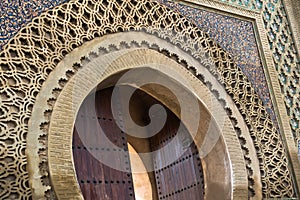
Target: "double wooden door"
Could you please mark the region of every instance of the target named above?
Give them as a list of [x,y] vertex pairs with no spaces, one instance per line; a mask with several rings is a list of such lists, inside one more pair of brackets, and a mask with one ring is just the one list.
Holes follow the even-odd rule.
[[[107,89],[98,91],[95,95],[91,96],[92,99],[87,98],[83,103],[78,114],[73,132],[73,157],[78,181],[83,195],[85,199],[122,200],[128,200],[135,199],[132,175],[130,172],[130,161],[127,143],[127,135],[120,129],[113,116],[112,111],[112,106],[121,106],[111,104],[112,87]],[[179,127],[180,121],[171,111],[166,108],[167,112],[167,119],[163,128],[154,136],[149,139],[150,145],[153,152],[153,157],[155,181],[152,185],[156,194],[153,194],[153,199],[196,200],[203,199],[204,193],[204,185],[201,161],[198,154],[197,148],[193,142],[185,148],[185,152],[181,155],[175,155],[182,146],[179,140],[170,146],[167,151],[159,151],[163,148],[175,137]],[[117,169],[100,160],[105,157],[109,157],[110,162],[122,166],[122,170]],[[174,152],[174,160],[166,164],[165,160],[171,155],[170,152]],[[116,148],[112,148],[103,138],[103,134],[114,144]],[[159,103],[150,96],[146,97],[153,100],[144,103],[146,108],[150,107],[149,102]],[[122,153],[114,154],[113,152],[123,150]],[[89,137],[88,144],[85,137]],[[101,129],[95,127],[96,123]],[[148,95],[143,94],[143,98]],[[148,119],[146,115],[144,119]]]

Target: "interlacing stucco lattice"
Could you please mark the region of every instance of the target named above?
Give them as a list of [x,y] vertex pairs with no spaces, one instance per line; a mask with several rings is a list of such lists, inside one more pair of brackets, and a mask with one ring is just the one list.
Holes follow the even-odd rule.
[[[281,85],[282,95],[285,101],[288,115],[290,119],[290,125],[296,142],[299,138],[300,108],[299,92],[300,93],[298,85],[300,76],[299,67],[299,56],[295,50],[294,41],[291,34],[291,30],[287,15],[282,0],[270,0],[266,1],[258,0],[215,0],[216,2],[220,2],[250,10],[260,12],[265,22],[265,28],[268,32],[268,35],[270,48],[273,52],[274,63],[275,63],[279,81]],[[30,21],[33,17],[38,16],[41,12],[58,5],[66,1],[55,0],[51,1],[45,1],[41,2],[37,1],[0,2],[1,9],[0,13],[3,15],[0,19],[0,24],[2,29],[0,36],[0,50],[4,44],[17,33],[20,28]],[[197,0],[189,0],[193,2],[197,2]],[[8,17],[5,13],[9,13]]]
[[[223,85],[236,104],[249,128],[252,139],[257,151],[257,156],[260,162],[263,197],[291,197],[295,195],[288,164],[288,160],[282,140],[261,102],[248,80],[233,62],[229,54],[223,50],[203,32],[178,14],[155,2],[131,0],[121,1],[95,1],[80,0],[78,1],[71,1],[43,14],[36,18],[18,33],[4,48],[0,55],[1,70],[0,75],[1,116],[0,130],[2,140],[1,144],[6,151],[1,152],[1,165],[4,169],[0,175],[1,198],[19,198],[30,199],[31,195],[26,168],[26,136],[28,132],[28,122],[34,105],[35,99],[47,77],[65,55],[85,42],[99,36],[116,32],[133,31],[145,31],[158,36],[189,53],[210,70]],[[43,156],[45,168],[42,178],[45,185],[50,185],[47,170],[47,157]],[[165,38],[164,32],[174,30],[172,37]],[[207,56],[211,57],[217,69],[210,68],[211,63]],[[45,122],[45,127],[50,122]],[[64,85],[63,81],[59,84]]]

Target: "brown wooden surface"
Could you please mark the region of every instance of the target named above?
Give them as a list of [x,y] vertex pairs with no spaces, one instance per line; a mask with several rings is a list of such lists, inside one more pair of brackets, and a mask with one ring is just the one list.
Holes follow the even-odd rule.
[[[155,175],[159,200],[160,199],[181,200],[199,200],[204,199],[204,181],[201,162],[196,146],[192,141],[185,127],[179,130],[179,119],[170,111],[168,111],[168,116],[167,121],[163,129],[151,139],[152,151],[158,150],[154,155]],[[182,134],[188,138],[181,137],[179,140],[175,136],[180,132],[186,132]],[[166,160],[171,158],[174,159],[172,163],[164,164]],[[184,149],[182,156],[180,153],[181,148]],[[168,145],[173,139],[174,144]],[[163,150],[161,149],[167,145],[169,146]]]
[[[85,199],[102,199],[121,200],[134,199],[134,191],[131,173],[119,171],[111,168],[103,164],[94,157],[88,150],[93,151],[98,155],[103,156],[110,156],[113,149],[107,146],[107,145],[100,136],[102,130],[106,137],[118,147],[127,150],[127,142],[126,135],[118,126],[113,118],[111,107],[111,93],[112,89],[107,89],[96,93],[95,103],[92,103],[87,100],[82,104],[76,123],[78,127],[74,129],[73,142],[73,152],[75,167],[78,179],[83,195]],[[204,181],[201,162],[197,149],[189,135],[185,127],[179,131],[180,120],[169,110],[165,108],[168,116],[165,124],[161,131],[150,139],[151,150],[156,152],[153,157],[154,161],[156,185],[155,185],[157,193],[157,199],[186,200],[199,200],[204,199]],[[150,106],[158,102],[150,97],[144,97],[147,96],[140,91],[136,98],[143,99],[145,103],[144,110],[138,109],[135,112],[141,112],[143,120],[146,124],[150,122],[148,114],[148,110]],[[111,156],[111,161],[130,168],[129,156],[128,152],[119,156]],[[84,146],[78,133],[78,129],[85,132],[80,137],[88,136],[93,138],[89,146]],[[173,162],[163,165],[167,158],[172,158]],[[95,129],[95,120],[103,130]],[[178,132],[185,133],[175,139]],[[167,150],[160,151],[160,150],[168,144]],[[185,150],[183,154],[179,153],[182,148]],[[160,120],[161,116],[153,116]],[[176,142],[172,145],[168,145],[172,141]],[[148,129],[149,133],[152,130]]]
[[[127,150],[126,134],[122,132],[115,122],[112,115],[110,102],[111,90],[110,89],[96,93],[95,104],[92,104],[87,100],[83,103],[77,119],[76,126],[74,129],[73,140],[73,154],[75,167],[79,184],[85,199],[94,199],[127,200],[134,199],[134,193],[131,173],[119,171],[111,168],[102,163],[90,153],[93,152],[98,156],[109,156],[112,152],[118,149],[110,147],[101,139],[99,131],[103,131],[107,138],[118,147]],[[111,161],[125,166],[130,169],[129,155],[127,151],[121,156],[117,157],[115,156],[111,156]],[[79,136],[78,130],[85,132],[79,135],[82,137],[87,136],[94,138],[90,141],[88,146],[84,145]],[[97,122],[102,129],[95,129],[95,121]]]

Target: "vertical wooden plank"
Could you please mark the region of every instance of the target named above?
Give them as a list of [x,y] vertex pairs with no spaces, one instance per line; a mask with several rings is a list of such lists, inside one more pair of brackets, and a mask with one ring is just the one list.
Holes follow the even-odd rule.
[[[84,197],[86,199],[105,199],[128,200],[134,199],[133,190],[133,181],[130,173],[119,171],[108,166],[107,166],[97,159],[97,157],[106,156],[110,154],[114,151],[114,148],[109,147],[100,136],[100,133],[104,134],[113,144],[123,149],[127,149],[127,143],[126,134],[122,132],[114,120],[112,114],[110,101],[112,89],[110,88],[96,93],[95,101],[86,100],[82,105],[81,110],[81,115],[77,117],[76,125],[81,127],[75,127],[73,133],[73,152],[74,162],[78,180]],[[127,168],[130,168],[129,153],[127,152],[120,156],[111,158],[111,162],[118,164],[127,165]],[[87,135],[92,138],[89,143],[90,146],[85,146],[81,140]],[[101,129],[95,127],[95,123],[98,123]],[[80,133],[80,138],[77,130],[83,131],[85,133]],[[97,156],[95,158],[90,151]],[[95,102],[95,104],[91,104],[91,102]]]
[[[159,199],[178,200],[186,199],[193,200],[198,200],[204,199],[204,188],[203,184],[204,180],[202,173],[202,168],[201,161],[197,159],[198,157],[198,152],[195,144],[193,143],[189,145],[183,155],[179,155],[180,150],[181,146],[178,140],[174,140],[175,145],[171,146],[168,152],[157,152],[154,156],[154,162],[160,168],[165,161],[167,156],[171,155],[179,159],[175,159],[174,162],[160,169],[156,169],[155,173],[157,188],[158,195]],[[158,150],[168,144],[174,137],[178,129],[180,121],[171,111],[168,111],[168,115],[166,124],[160,132],[156,135],[150,139],[152,148],[153,151]],[[180,131],[185,131],[186,134],[187,132],[186,128]]]

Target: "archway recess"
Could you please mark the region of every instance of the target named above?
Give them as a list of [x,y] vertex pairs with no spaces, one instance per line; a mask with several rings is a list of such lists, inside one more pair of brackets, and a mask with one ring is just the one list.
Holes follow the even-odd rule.
[[[185,126],[166,106],[138,88],[130,99],[130,104],[122,104],[122,99],[113,99],[113,91],[119,96],[132,90],[131,86],[120,85],[97,90],[95,94],[90,94],[84,101],[80,107],[74,127],[72,147],[74,163],[78,182],[85,199],[100,199],[104,198],[115,199],[138,199],[139,193],[143,193],[145,184],[149,181],[147,174],[153,179],[151,184],[152,188],[143,200],[153,199],[153,200],[169,198],[204,200],[204,179],[201,161],[197,147]],[[219,148],[214,148],[207,157],[213,158],[215,162],[209,164],[214,165],[220,163],[228,163],[227,152],[223,152],[219,143]],[[225,173],[230,173],[229,166],[215,166],[215,174],[219,173],[217,177],[230,177]],[[226,195],[230,198],[230,189],[220,183],[221,188],[213,194],[219,194],[220,198]],[[129,109],[131,115],[136,124],[130,123],[123,111]],[[135,175],[141,178],[139,187],[133,184]],[[134,146],[138,153],[130,153],[128,142]],[[162,127],[154,133],[153,126],[148,124],[151,118],[151,123]],[[131,165],[139,160],[143,162],[142,168]],[[164,124],[156,124],[165,118]],[[217,188],[210,188],[208,194]],[[205,114],[200,118],[205,122]],[[140,125],[145,127],[142,132]],[[117,116],[112,114],[117,110]],[[215,181],[207,180],[210,184]],[[150,192],[153,198],[148,197]],[[205,171],[212,171],[211,168]],[[148,71],[140,69],[144,72]],[[206,131],[202,130],[202,134]]]

